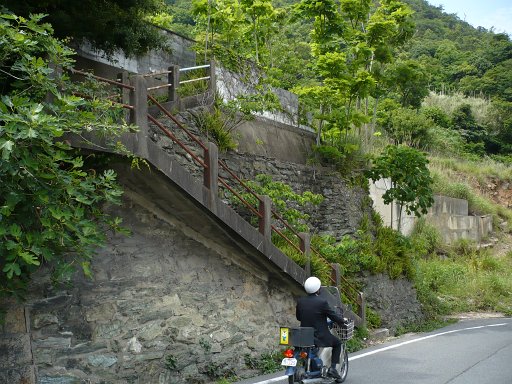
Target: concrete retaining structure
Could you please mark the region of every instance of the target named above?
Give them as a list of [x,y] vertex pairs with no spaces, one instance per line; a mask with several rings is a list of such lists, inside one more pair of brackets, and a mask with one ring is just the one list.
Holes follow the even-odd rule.
[[90,44],[84,43],[75,48],[77,55],[76,59],[78,68],[85,68],[93,70],[97,76],[108,77],[112,74],[114,79],[118,72],[126,71],[137,74],[144,74],[163,70],[167,70],[168,66],[174,64],[183,67],[191,67],[196,65],[196,53],[190,48],[195,42],[192,40],[165,29],[156,27],[161,33],[166,40],[169,47],[168,51],[156,50],[152,50],[145,55],[140,57],[127,57],[120,51],[115,52],[112,56],[108,56],[104,52],[92,48]]
[[[427,221],[431,223],[437,228],[445,243],[452,244],[458,240],[465,239],[480,243],[493,232],[491,215],[481,216],[469,215],[468,204],[468,200],[452,198],[444,196],[436,195],[432,206],[426,216]],[[390,181],[382,179],[370,185],[370,195],[374,203],[374,208],[382,217],[385,225],[398,229],[399,205],[395,203],[385,205],[383,201],[382,196],[391,185]],[[405,235],[409,235],[412,231],[417,219],[414,215],[408,215],[403,213],[401,227],[401,232]]]

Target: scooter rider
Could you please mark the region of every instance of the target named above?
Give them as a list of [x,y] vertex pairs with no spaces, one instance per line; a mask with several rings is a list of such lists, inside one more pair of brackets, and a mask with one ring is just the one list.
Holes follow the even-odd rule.
[[321,287],[321,281],[316,277],[309,277],[304,284],[305,290],[309,295],[298,299],[296,309],[296,317],[300,322],[301,327],[314,327],[315,346],[320,347],[332,347],[331,366],[328,371],[328,375],[335,379],[341,379],[341,377],[335,368],[340,359],[342,344],[340,340],[329,331],[327,317],[338,324],[342,325],[344,321],[343,314],[338,314],[334,309],[326,300],[318,295]]

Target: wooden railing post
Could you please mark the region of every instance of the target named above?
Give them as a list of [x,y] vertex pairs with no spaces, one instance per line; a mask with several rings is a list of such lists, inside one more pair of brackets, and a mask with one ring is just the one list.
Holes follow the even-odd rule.
[[211,60],[210,62],[210,66],[209,71],[210,81],[209,90],[212,98],[215,98],[216,88],[216,82],[215,65],[216,65],[214,60]]
[[362,319],[362,323],[361,326],[364,327],[366,322],[366,308],[364,294],[361,292],[359,292],[357,300],[359,306],[357,315]]
[[138,126],[139,130],[136,134],[133,151],[139,156],[146,159],[148,158],[147,142],[148,138],[148,109],[147,86],[145,78],[141,75],[131,77],[130,82],[134,89],[130,94],[130,103],[133,107],[133,113],[131,116],[130,122]]
[[207,202],[208,206],[212,212],[216,212],[216,203],[218,195],[218,149],[216,145],[212,142],[208,142],[207,147],[204,152],[204,157],[205,163],[207,168],[204,169],[203,178],[203,185],[207,188],[208,192]]
[[168,84],[170,84],[169,91],[169,96],[168,94],[169,101],[176,102],[178,101],[178,95],[177,91],[179,87],[180,78],[179,71],[179,66],[177,65],[173,65],[168,68],[169,72],[168,77]]
[[311,276],[311,238],[309,233],[307,233],[301,232],[300,234],[299,232],[300,245],[300,249],[304,254],[306,259],[305,270],[306,276]]
[[[126,105],[130,105],[130,89],[129,89],[122,87],[120,91],[121,91],[121,103]],[[130,82],[129,75],[128,71],[124,71],[120,73],[119,73],[117,77],[117,81],[123,84],[130,85]],[[124,113],[124,117],[127,122],[129,122],[131,118],[132,111],[130,110],[125,110]]]
[[267,239],[271,241],[271,206],[272,202],[269,196],[262,195],[260,197],[259,212],[260,216],[259,221],[259,232]]
[[340,264],[336,263],[333,263],[331,264],[332,268],[332,279],[335,283],[336,287],[340,287],[341,283],[341,273]]

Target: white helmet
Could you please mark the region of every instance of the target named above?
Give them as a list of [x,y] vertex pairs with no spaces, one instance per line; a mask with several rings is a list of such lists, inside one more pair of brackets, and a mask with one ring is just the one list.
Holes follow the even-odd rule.
[[312,294],[315,293],[320,289],[321,285],[321,281],[316,277],[310,277],[305,281],[304,286],[305,290],[308,294]]

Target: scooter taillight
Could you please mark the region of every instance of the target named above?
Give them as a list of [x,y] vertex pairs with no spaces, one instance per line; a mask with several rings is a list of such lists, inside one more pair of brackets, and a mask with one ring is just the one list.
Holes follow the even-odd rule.
[[303,351],[300,352],[300,357],[303,359],[307,358],[308,355],[307,352]]
[[288,349],[283,352],[284,357],[288,358],[292,358],[294,355],[294,351],[292,349]]

